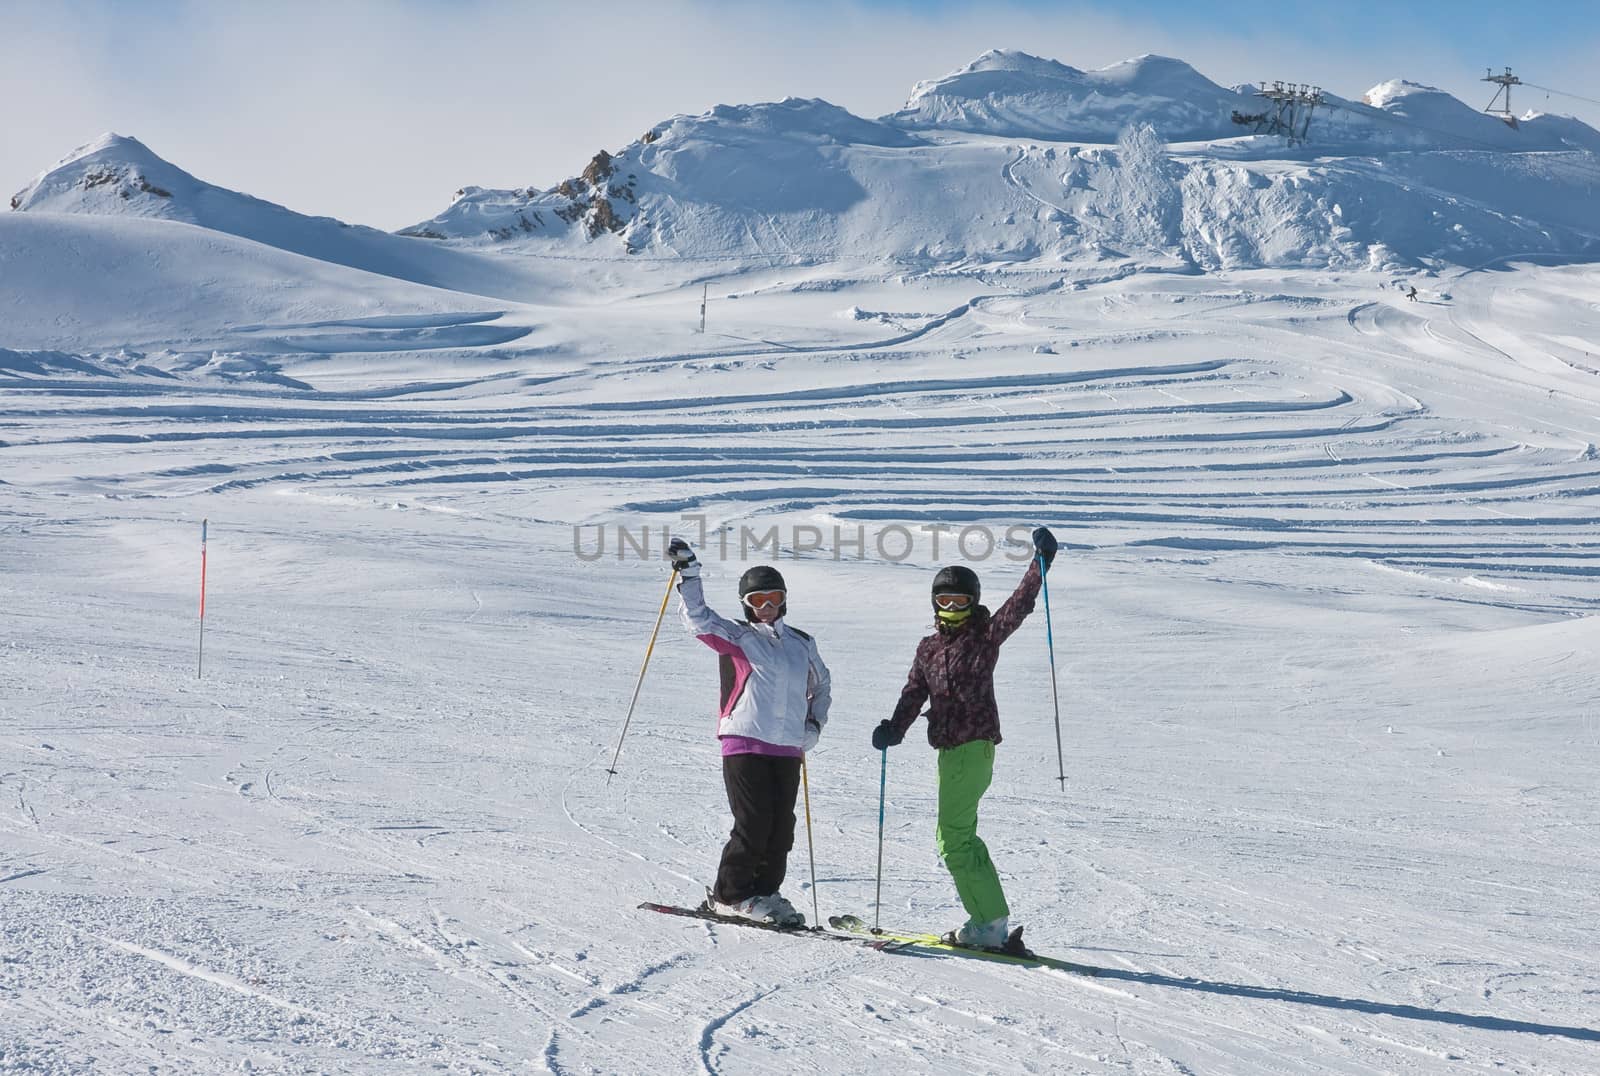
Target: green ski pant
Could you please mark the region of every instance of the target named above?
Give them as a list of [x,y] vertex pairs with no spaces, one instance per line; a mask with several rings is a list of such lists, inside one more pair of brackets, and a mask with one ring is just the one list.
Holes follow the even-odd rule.
[[938,851],[953,878],[964,908],[973,922],[984,923],[1009,915],[1009,909],[1001,885],[985,844],[977,834],[977,811],[980,799],[992,782],[995,745],[986,739],[938,750],[938,819],[936,835]]

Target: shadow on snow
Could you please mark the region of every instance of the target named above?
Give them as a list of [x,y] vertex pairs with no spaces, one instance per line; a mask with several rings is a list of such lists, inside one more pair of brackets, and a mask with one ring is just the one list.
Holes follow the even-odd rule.
[[[1554,1036],[1588,1042],[1600,1042],[1600,1029],[1549,1024],[1449,1011],[1278,988],[1245,985],[1086,965],[1075,965],[1094,978],[1241,998],[1288,1003],[1493,1031],[1503,1031]],[[934,959],[951,954],[941,952],[937,955],[906,949],[901,954]]]

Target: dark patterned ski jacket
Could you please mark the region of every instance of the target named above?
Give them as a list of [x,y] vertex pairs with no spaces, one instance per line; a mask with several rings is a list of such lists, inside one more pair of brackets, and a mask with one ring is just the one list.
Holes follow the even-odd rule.
[[920,642],[908,678],[890,721],[902,734],[914,723],[925,701],[932,700],[928,716],[928,741],[934,748],[947,748],[978,740],[1001,743],[998,712],[994,694],[993,676],[1002,644],[1033,610],[1041,584],[1040,563],[1035,559],[1014,592],[993,615],[981,605],[961,628],[929,635]]

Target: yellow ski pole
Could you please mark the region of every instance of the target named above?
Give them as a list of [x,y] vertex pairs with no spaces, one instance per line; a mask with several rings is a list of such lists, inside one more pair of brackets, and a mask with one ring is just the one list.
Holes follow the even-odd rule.
[[674,586],[679,573],[678,568],[673,568],[649,642],[619,740],[611,765],[607,770],[607,786],[617,773],[616,766],[631,719],[632,714],[637,703],[653,648]]
[[807,766],[805,756],[802,754],[802,773],[808,846],[808,854],[810,861],[811,884],[814,912],[813,926],[821,926],[818,902],[814,849]]

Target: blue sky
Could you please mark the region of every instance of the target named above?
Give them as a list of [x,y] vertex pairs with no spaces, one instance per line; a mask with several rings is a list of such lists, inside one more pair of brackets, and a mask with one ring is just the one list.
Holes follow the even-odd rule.
[[[1119,2],[1073,2],[1061,0],[1018,0],[1008,5],[932,0],[863,0],[861,7],[889,14],[935,14],[943,16],[1008,7],[1038,15],[1085,12],[1121,18],[1131,25],[1159,25],[1173,31],[1213,31],[1222,26],[1244,37],[1263,32],[1355,49],[1369,45],[1374,34],[1386,31],[1399,35],[1425,37],[1433,46],[1464,51],[1527,50],[1530,55],[1543,55],[1561,42],[1586,37],[1591,43],[1600,38],[1600,6],[1592,0],[1538,0],[1523,5],[1502,0],[1449,0],[1445,2],[1344,2],[1318,4],[1248,0],[1126,0]],[[752,6],[728,4],[728,9]]]
[[[1511,65],[1530,82],[1600,101],[1600,2],[1268,4],[1262,0],[956,3],[937,0],[823,0],[778,4],[704,0],[611,0],[598,4],[504,0],[0,0],[0,98],[9,103],[0,150],[0,196],[17,190],[66,152],[108,130],[139,137],[162,155],[205,179],[311,212],[394,229],[432,215],[462,186],[548,186],[578,171],[597,148],[620,148],[662,118],[714,104],[820,96],[868,117],[895,110],[917,80],[938,78],[990,48],[1017,48],[1085,69],[1149,52],[1178,56],[1221,84],[1276,78],[1315,83],[1349,98],[1388,78],[1405,78],[1440,87],[1481,108],[1494,92],[1480,81],[1485,67]],[[1513,106],[1571,113],[1600,127],[1600,105],[1521,87]]]

